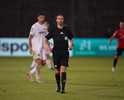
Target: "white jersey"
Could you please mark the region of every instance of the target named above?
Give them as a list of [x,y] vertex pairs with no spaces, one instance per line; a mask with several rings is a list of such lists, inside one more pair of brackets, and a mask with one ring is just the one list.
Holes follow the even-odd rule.
[[34,50],[39,52],[45,49],[44,41],[45,37],[45,35],[49,32],[47,30],[47,26],[44,24],[40,25],[37,21],[36,23],[32,25],[31,29],[30,34],[33,35],[32,48],[32,50]]

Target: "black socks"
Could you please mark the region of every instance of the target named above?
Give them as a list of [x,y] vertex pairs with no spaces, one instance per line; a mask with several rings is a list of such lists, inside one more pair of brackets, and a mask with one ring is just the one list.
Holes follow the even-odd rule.
[[59,89],[60,87],[60,74],[55,74],[56,80],[56,82]]
[[62,75],[62,90],[66,89],[65,88],[66,78],[66,72],[63,72]]
[[[64,72],[61,74],[62,76],[61,80],[62,84],[62,89],[63,91],[65,89],[66,77],[66,72]],[[56,81],[58,88],[61,88],[60,86],[60,74],[55,74],[56,80]]]
[[116,67],[116,64],[118,59],[116,58],[114,58],[113,68],[114,67]]

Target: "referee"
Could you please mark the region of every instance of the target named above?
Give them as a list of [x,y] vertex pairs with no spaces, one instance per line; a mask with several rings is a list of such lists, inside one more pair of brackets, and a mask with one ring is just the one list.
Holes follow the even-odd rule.
[[[51,29],[49,33],[46,37],[44,41],[47,51],[50,52],[52,51],[53,55],[53,59],[55,68],[55,75],[57,86],[56,92],[60,92],[60,89],[61,91],[61,93],[65,93],[65,89],[66,77],[66,67],[68,67],[69,54],[68,47],[68,39],[70,40],[70,44],[71,44],[69,48],[69,50],[72,50],[73,48],[73,35],[68,27],[63,26],[64,18],[63,14],[62,13],[58,13],[55,18],[56,18],[57,26],[57,27]],[[54,44],[53,50],[51,50],[50,46],[48,44],[48,40],[51,38],[53,38]],[[60,71],[61,69],[61,74],[62,78],[61,79],[62,85],[62,89],[61,90],[60,82]]]

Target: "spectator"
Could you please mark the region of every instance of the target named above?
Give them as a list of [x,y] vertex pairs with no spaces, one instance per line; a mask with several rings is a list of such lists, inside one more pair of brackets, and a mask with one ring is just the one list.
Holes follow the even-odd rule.
[[104,35],[104,38],[110,38],[112,35],[113,34],[110,27],[108,27],[107,26],[106,31]]

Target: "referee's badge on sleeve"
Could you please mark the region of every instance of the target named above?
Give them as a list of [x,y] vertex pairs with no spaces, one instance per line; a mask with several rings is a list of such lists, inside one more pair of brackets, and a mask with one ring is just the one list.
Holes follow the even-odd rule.
[[65,40],[68,40],[68,38],[69,37],[65,36]]

